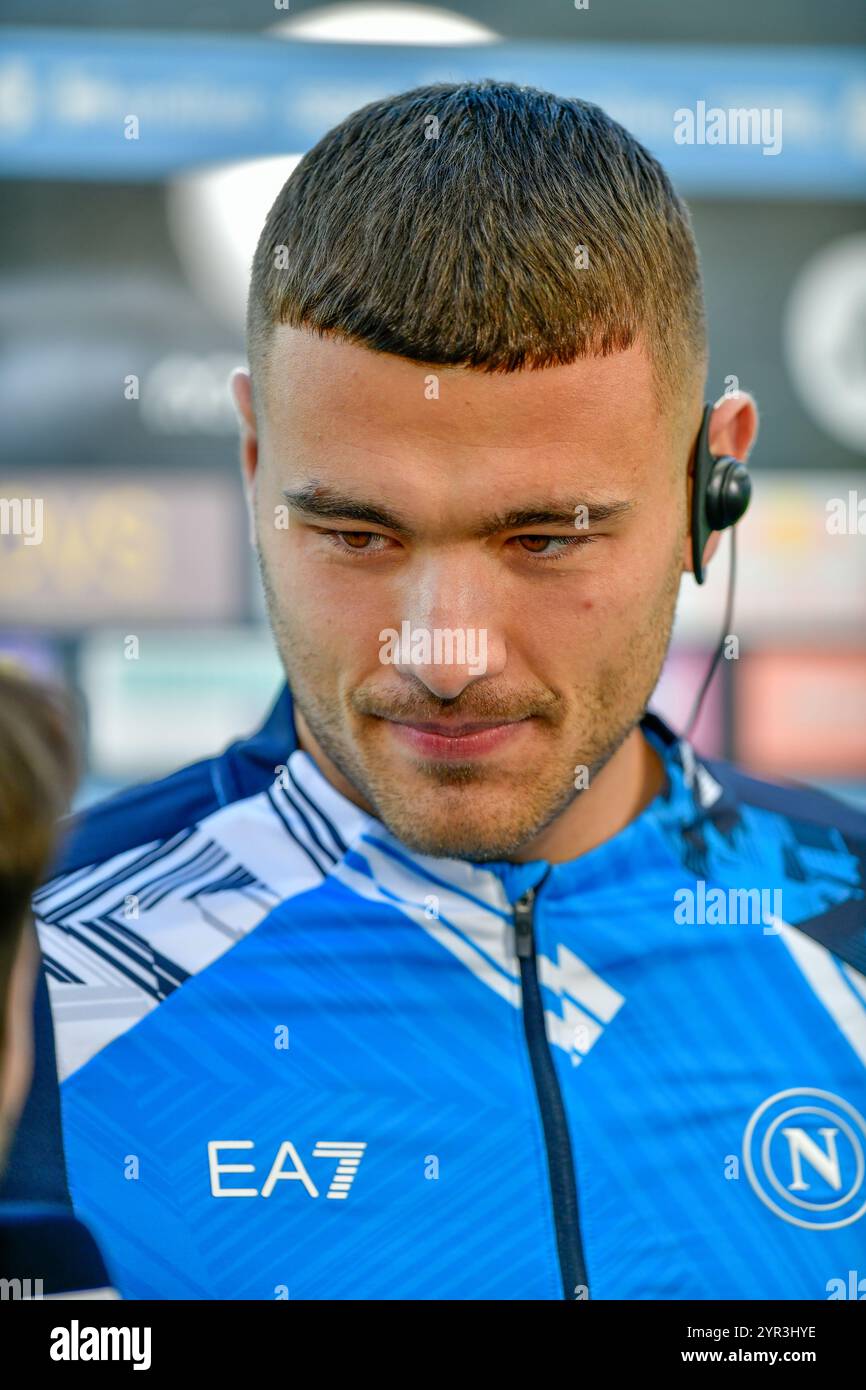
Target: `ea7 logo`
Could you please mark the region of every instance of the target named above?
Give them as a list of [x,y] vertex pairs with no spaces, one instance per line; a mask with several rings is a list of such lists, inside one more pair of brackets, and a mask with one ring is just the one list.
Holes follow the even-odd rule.
[[[256,1173],[256,1166],[252,1163],[220,1163],[220,1150],[249,1150],[255,1148],[252,1140],[208,1141],[211,1194],[216,1197],[269,1197],[279,1181],[300,1181],[311,1197],[316,1198],[320,1193],[291,1141],[282,1141],[271,1165],[261,1191],[254,1187],[223,1187],[220,1176],[229,1173]],[[334,1199],[346,1199],[366,1148],[366,1142],[342,1141],[317,1141],[313,1151],[312,1158],[336,1160],[338,1165],[325,1195]]]

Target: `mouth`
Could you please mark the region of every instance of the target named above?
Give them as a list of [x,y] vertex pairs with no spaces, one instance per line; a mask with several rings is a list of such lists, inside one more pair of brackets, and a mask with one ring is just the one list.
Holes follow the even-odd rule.
[[516,720],[495,722],[443,720],[428,722],[408,722],[384,719],[394,737],[405,747],[424,757],[440,760],[463,760],[482,756],[513,741],[524,733],[533,720],[528,716]]

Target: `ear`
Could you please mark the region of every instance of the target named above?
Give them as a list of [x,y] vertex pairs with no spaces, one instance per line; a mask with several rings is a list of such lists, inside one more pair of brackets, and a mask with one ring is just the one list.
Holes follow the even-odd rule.
[[[756,401],[748,392],[737,391],[722,396],[715,404],[711,413],[708,434],[708,445],[713,456],[718,457],[728,455],[746,462],[757,436],[759,419]],[[708,567],[720,544],[722,533],[713,531],[704,550],[704,569]],[[684,540],[683,559],[683,571],[693,573],[691,550],[691,527]],[[689,518],[691,513],[694,461],[694,453],[690,462],[688,494]],[[693,448],[697,438],[697,428]]]
[[724,396],[715,403],[710,419],[708,438],[710,452],[715,456],[729,455],[745,463],[757,437],[759,420],[756,401],[749,393],[738,391]]
[[238,368],[232,373],[229,386],[238,417],[240,433],[240,459],[244,492],[248,515],[250,544],[256,546],[255,524],[255,485],[259,460],[258,437],[251,378],[246,370]]

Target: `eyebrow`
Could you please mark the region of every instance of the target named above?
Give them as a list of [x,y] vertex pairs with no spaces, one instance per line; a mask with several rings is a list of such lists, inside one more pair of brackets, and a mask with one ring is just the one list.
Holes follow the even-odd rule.
[[[408,520],[393,510],[343,494],[328,486],[311,483],[294,490],[284,489],[282,495],[290,506],[308,515],[326,519],[352,520],[387,529],[409,538],[414,534]],[[504,531],[542,525],[575,526],[575,507],[585,506],[589,525],[614,519],[631,511],[635,504],[625,500],[605,501],[584,499],[571,505],[538,503],[486,516],[472,530],[476,537],[483,538]]]

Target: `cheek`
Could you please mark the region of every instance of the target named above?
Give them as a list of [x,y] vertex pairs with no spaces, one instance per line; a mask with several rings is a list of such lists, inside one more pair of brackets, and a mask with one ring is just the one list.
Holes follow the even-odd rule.
[[384,669],[379,661],[380,631],[394,622],[394,607],[388,604],[380,586],[339,565],[312,559],[302,544],[293,550],[287,546],[273,575],[273,583],[279,586],[278,601],[286,628],[312,668],[344,671],[356,677],[358,672]]
[[680,545],[672,524],[657,528],[647,527],[618,557],[614,556],[598,600],[626,629],[638,626],[646,617],[657,609],[661,597],[669,592],[672,580],[681,570]]
[[591,595],[563,585],[558,593],[545,595],[542,602],[533,601],[531,608],[524,607],[522,614],[514,616],[507,629],[509,651],[513,662],[521,664],[536,678],[547,679],[551,685],[579,686],[587,674],[593,671],[600,660],[606,660],[611,642],[615,641],[619,619],[613,615],[610,596],[596,588]]
[[613,556],[607,570],[599,569],[581,585],[565,586],[540,603],[533,603],[531,614],[525,611],[516,626],[519,645],[535,660],[559,663],[573,671],[581,666],[589,670],[599,662],[610,663],[620,652],[625,659],[635,633],[641,633],[648,625],[657,624],[659,614],[678,580],[663,544],[644,548],[640,554]]

